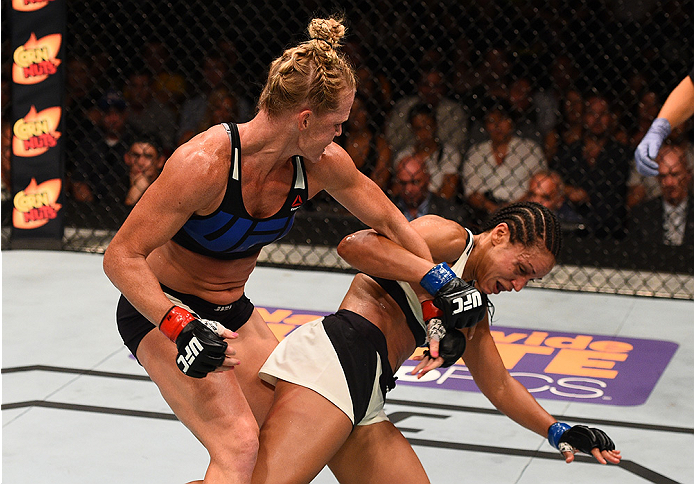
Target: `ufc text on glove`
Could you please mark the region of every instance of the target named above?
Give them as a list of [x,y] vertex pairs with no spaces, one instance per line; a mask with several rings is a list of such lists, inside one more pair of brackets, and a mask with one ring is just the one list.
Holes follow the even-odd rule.
[[447,263],[443,262],[433,267],[420,281],[420,285],[431,294],[435,296],[434,304],[443,311],[442,320],[446,328],[456,328],[460,329],[473,326],[484,317],[486,309],[486,297],[471,285],[458,278]]

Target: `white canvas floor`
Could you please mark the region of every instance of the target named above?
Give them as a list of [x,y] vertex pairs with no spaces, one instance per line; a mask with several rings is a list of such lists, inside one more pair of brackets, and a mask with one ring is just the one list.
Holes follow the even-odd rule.
[[[445,386],[451,382],[468,386],[463,366],[444,384],[445,374],[424,385],[407,384],[401,373],[397,388],[388,394],[387,413],[410,440],[434,483],[611,483],[616,484],[694,482],[694,389],[690,383],[694,364],[694,302],[688,301],[565,292],[529,288],[520,293],[495,297],[496,324],[508,342],[517,335],[545,334],[544,352],[552,351],[552,364],[529,352],[517,367],[519,379],[537,389],[536,397],[549,412],[569,424],[584,423],[604,429],[615,441],[625,460],[618,466],[602,466],[583,458],[568,466],[543,439],[497,413],[479,392]],[[208,460],[204,449],[174,417],[154,386],[120,341],[114,322],[117,293],[101,271],[101,255],[66,252],[32,251],[2,251],[2,482],[6,484],[181,483],[202,477]],[[288,323],[305,321],[307,312],[321,314],[336,310],[351,278],[345,274],[260,268],[252,276],[246,292],[254,303],[279,319],[282,313],[296,315],[273,324],[277,334],[284,334]],[[542,370],[557,369],[562,355],[567,357],[562,367],[570,376],[585,371],[588,376],[572,377]],[[336,483],[327,469],[313,481],[319,484]],[[504,345],[509,356],[520,346]],[[587,340],[591,347],[574,350]],[[546,349],[550,341],[557,349]]]

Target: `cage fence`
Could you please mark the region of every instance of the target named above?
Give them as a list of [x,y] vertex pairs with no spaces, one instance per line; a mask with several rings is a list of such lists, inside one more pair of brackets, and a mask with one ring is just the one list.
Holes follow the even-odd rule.
[[[283,0],[246,2],[125,0],[115,3],[74,0],[67,3],[65,106],[64,250],[102,252],[133,206],[127,200],[131,184],[126,158],[134,141],[148,135],[166,156],[196,134],[221,121],[243,122],[252,119],[269,63],[287,47],[307,38],[306,28],[311,18],[342,15],[348,28],[342,49],[354,66],[360,83],[352,113],[336,141],[348,151],[361,171],[374,180],[402,210],[417,216],[423,208],[479,230],[490,212],[511,202],[529,199],[550,204],[562,222],[564,248],[554,272],[533,286],[557,289],[694,299],[694,225],[676,240],[668,240],[647,208],[663,195],[657,179],[642,178],[634,169],[633,151],[669,93],[694,66],[694,6],[691,0],[625,2],[605,0],[555,1],[518,0],[422,1],[404,0],[322,2]],[[262,250],[260,264],[351,271],[334,249],[342,237],[365,226],[324,193],[297,212],[295,225],[286,237]],[[672,134],[667,143],[683,151],[690,172],[694,166],[693,130],[690,121]],[[3,186],[2,248],[8,248],[11,237],[11,193]],[[3,15],[3,85],[10,65],[8,15]],[[413,157],[426,167],[426,181],[416,181],[406,167]],[[9,108],[3,95],[3,120]]]

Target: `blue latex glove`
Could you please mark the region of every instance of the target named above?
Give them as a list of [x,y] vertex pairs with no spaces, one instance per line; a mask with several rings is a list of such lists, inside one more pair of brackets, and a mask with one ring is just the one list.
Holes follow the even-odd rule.
[[671,131],[671,126],[668,120],[664,118],[656,118],[643,138],[635,151],[636,166],[639,173],[645,176],[657,176],[659,172],[658,169],[658,164],[655,160],[663,142],[669,135]]

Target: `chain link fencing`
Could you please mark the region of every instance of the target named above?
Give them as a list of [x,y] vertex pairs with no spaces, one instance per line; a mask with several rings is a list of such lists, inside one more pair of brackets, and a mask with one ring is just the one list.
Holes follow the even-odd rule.
[[[251,118],[271,61],[287,47],[306,39],[310,18],[343,14],[348,30],[344,50],[354,64],[360,83],[352,114],[338,141],[362,169],[405,211],[415,216],[427,210],[478,229],[490,211],[512,201],[528,199],[552,205],[564,224],[564,250],[552,275],[533,285],[561,289],[694,299],[694,222],[690,222],[682,237],[664,239],[663,222],[647,208],[662,202],[659,178],[643,179],[634,169],[633,151],[671,90],[689,73],[693,64],[694,8],[692,0],[631,2],[619,0],[539,1],[383,1],[301,2],[288,0],[244,2],[198,1],[123,1],[110,3],[76,0],[68,2],[64,136],[66,145],[64,250],[102,252],[143,189],[133,185],[151,183],[167,155],[193,135],[224,120],[242,122]],[[294,227],[286,237],[262,251],[261,264],[350,271],[334,250],[340,238],[364,226],[324,193],[298,211]],[[689,121],[668,139],[690,170],[694,167],[693,129]],[[3,120],[7,113],[8,23],[3,14]],[[8,247],[11,201],[3,196],[3,247]],[[155,151],[138,153],[133,142],[148,142]],[[141,164],[139,181],[134,181],[133,167]],[[692,192],[691,177],[681,183]]]

